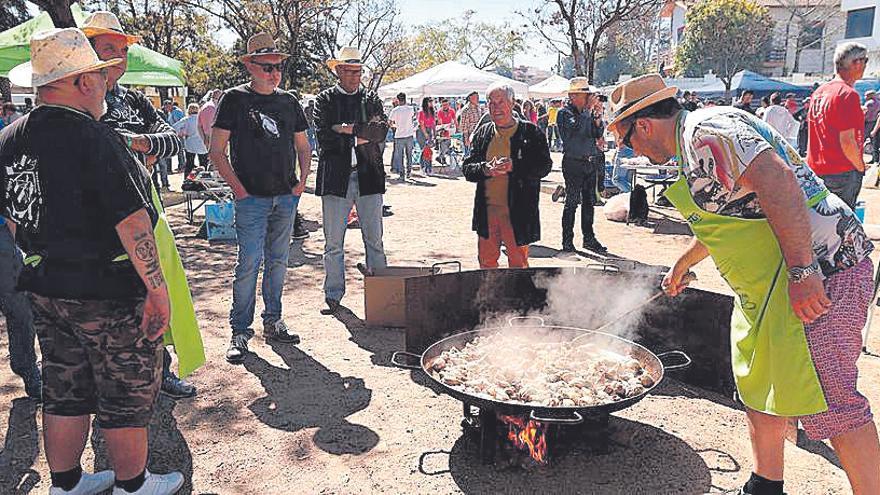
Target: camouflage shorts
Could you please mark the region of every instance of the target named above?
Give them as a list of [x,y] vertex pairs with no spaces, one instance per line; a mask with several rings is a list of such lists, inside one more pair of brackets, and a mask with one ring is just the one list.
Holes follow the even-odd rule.
[[102,428],[144,427],[149,423],[156,398],[161,384],[163,347],[160,339],[154,342],[147,339],[139,327],[143,313],[143,299],[105,300],[101,301],[56,299],[31,294],[35,328],[42,352],[43,388],[44,412],[60,416],[77,416],[96,414],[97,423]]

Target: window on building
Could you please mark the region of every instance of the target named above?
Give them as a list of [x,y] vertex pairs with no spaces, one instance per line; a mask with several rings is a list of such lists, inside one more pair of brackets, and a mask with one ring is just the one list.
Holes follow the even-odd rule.
[[849,39],[853,38],[870,37],[873,33],[875,11],[875,7],[867,8],[849,11],[847,15],[845,38]]
[[823,37],[825,27],[824,23],[817,23],[812,25],[804,27],[804,28],[799,34],[799,39],[798,44],[801,49],[809,50],[810,49],[817,49],[821,48],[821,41]]

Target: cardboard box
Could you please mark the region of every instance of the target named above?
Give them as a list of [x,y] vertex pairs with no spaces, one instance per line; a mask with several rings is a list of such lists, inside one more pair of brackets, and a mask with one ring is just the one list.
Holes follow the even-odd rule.
[[365,276],[364,281],[365,285],[364,289],[366,324],[373,326],[402,327],[406,326],[406,315],[405,284],[407,278],[427,276],[439,273],[439,267],[416,266],[408,267],[399,266],[376,270],[373,275]]

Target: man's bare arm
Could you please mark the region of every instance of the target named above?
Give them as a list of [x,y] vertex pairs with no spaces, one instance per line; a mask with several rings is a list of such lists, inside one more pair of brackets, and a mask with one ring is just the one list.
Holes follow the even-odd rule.
[[310,173],[311,157],[312,150],[306,132],[298,132],[294,134],[294,145],[297,155],[300,170],[299,177],[299,182],[294,189],[294,194],[298,196],[302,194],[305,188],[307,178]]
[[212,129],[211,144],[209,154],[210,161],[215,167],[222,177],[228,183],[234,194],[236,199],[240,200],[245,198],[249,195],[236,174],[230,163],[226,153],[230,135],[230,131],[216,127]]
[[[757,156],[738,181],[747,190],[754,191],[779,244],[787,267],[804,267],[813,263],[812,236],[809,216],[804,195],[793,172],[776,154],[774,150],[766,150]],[[799,284],[789,284],[789,291],[792,307],[799,318],[803,321],[809,323],[828,311],[831,303],[825,294],[823,282],[818,275],[812,275]]]
[[147,295],[141,328],[149,339],[154,340],[161,336],[168,327],[170,320],[170,304],[165,280],[161,269],[158,251],[149,215],[145,209],[140,209],[127,217],[116,225],[117,234],[135,269],[146,287]]
[[862,154],[862,149],[856,138],[856,129],[848,129],[840,133],[840,140],[842,149],[844,154],[858,172],[864,172],[866,167],[864,162],[864,158]]

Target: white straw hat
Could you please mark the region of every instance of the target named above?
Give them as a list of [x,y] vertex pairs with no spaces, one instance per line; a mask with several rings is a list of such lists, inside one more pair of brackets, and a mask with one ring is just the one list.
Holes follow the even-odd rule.
[[354,47],[342,47],[337,53],[335,58],[329,59],[326,63],[328,67],[331,71],[335,71],[335,68],[339,65],[355,65],[360,66],[363,64],[360,50]]
[[85,35],[89,38],[104,34],[112,34],[122,36],[126,38],[128,45],[137,44],[140,40],[140,36],[126,34],[117,16],[111,12],[107,11],[97,11],[86,18],[81,28]]
[[124,60],[120,58],[104,61],[100,60],[83,32],[76,28],[58,28],[35,33],[30,41],[30,61],[19,65],[10,70],[8,77],[13,84],[24,87],[40,87],[67,77],[97,70],[119,64]]

